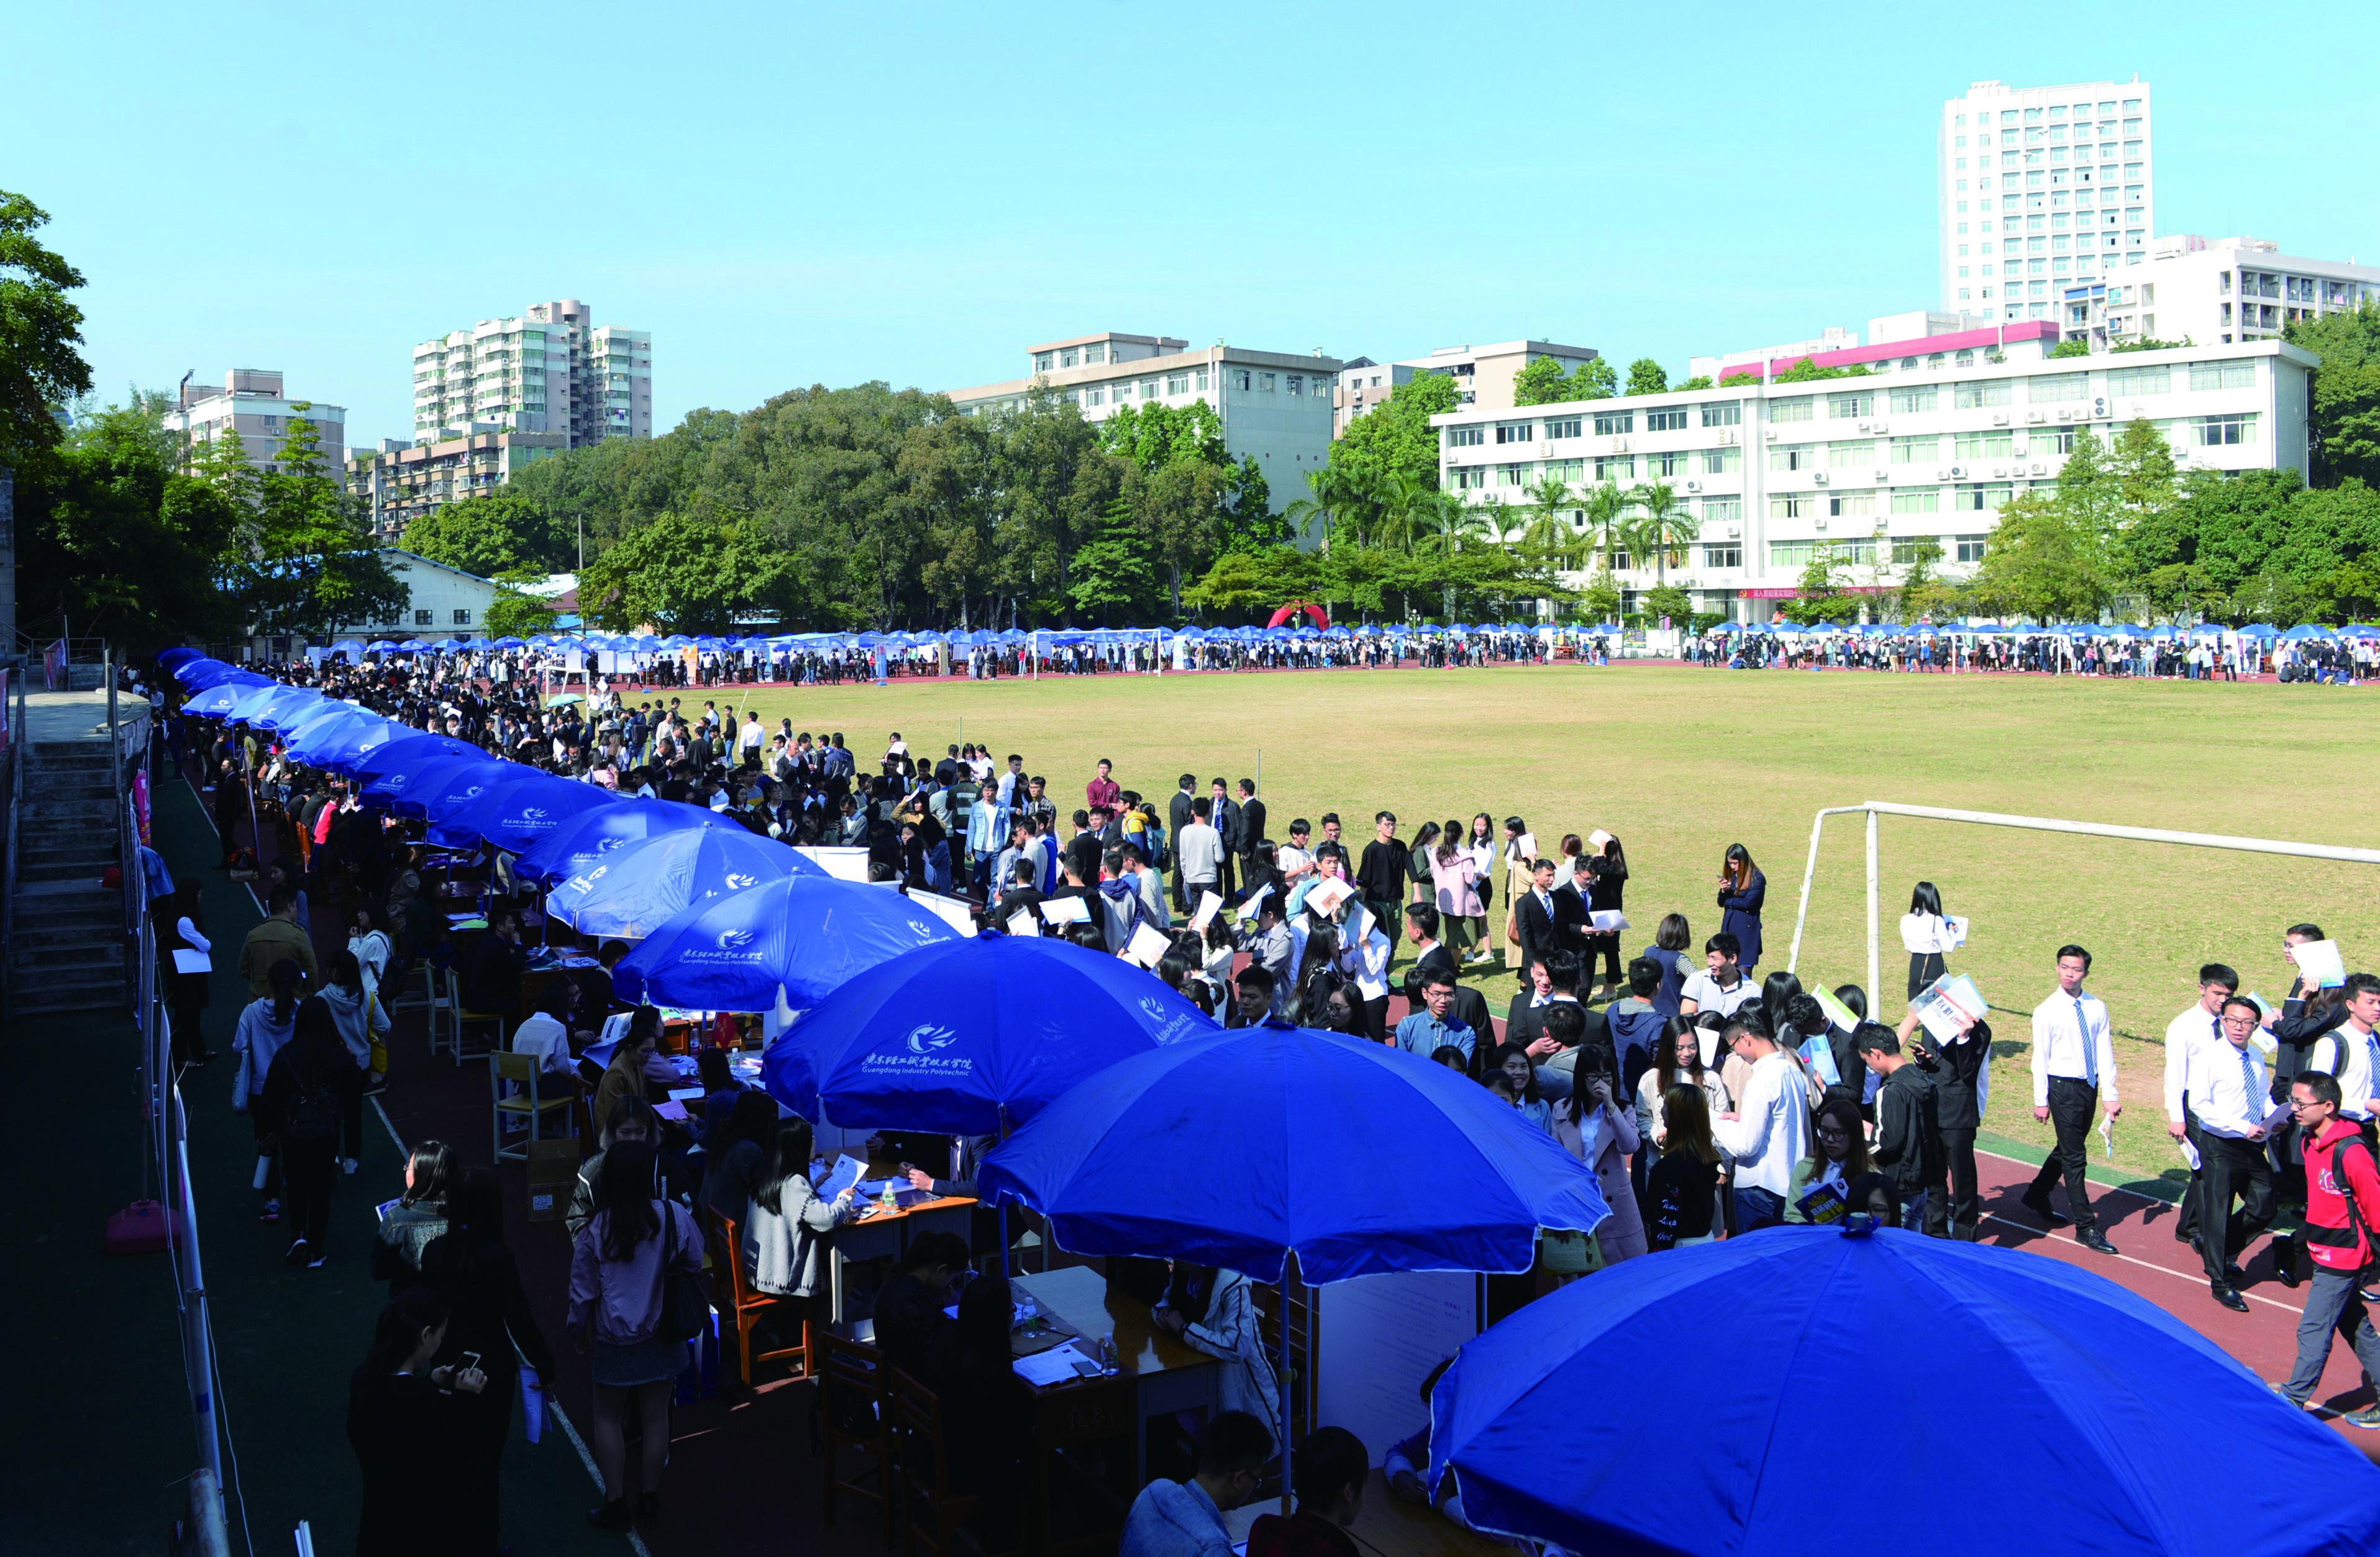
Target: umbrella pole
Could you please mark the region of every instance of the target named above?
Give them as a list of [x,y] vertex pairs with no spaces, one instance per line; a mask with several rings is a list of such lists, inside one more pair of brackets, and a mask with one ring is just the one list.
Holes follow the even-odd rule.
[[1280,1512],[1285,1519],[1292,1514],[1292,1449],[1293,1427],[1290,1378],[1290,1277],[1294,1262],[1294,1252],[1285,1255],[1279,1295],[1280,1313],[1279,1372],[1277,1382],[1280,1402],[1281,1446],[1282,1466]]
[[[998,1209],[1000,1247],[1000,1273],[1004,1280],[1009,1274],[1010,1246],[1007,1200],[1004,1196]],[[1006,1110],[1003,1103],[1000,1105],[999,1125],[999,1136],[1003,1144],[1008,1136]]]

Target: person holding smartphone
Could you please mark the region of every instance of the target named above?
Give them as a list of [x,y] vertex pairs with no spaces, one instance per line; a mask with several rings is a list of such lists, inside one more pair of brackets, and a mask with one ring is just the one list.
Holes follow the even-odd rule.
[[368,1356],[351,1376],[346,1430],[361,1473],[361,1510],[355,1549],[359,1557],[413,1557],[419,1552],[464,1551],[459,1455],[467,1415],[488,1382],[479,1367],[464,1364],[432,1367],[447,1338],[449,1316],[444,1301],[430,1291],[416,1289],[400,1297],[381,1312]]

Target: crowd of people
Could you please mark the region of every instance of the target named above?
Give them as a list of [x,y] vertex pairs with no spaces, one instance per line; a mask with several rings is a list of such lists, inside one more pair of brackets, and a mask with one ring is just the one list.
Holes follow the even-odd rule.
[[[1989,1092],[1990,1023],[1925,1001],[1958,943],[1931,883],[1912,894],[1906,1015],[1888,1025],[1882,991],[1806,989],[1792,972],[1762,969],[1766,879],[1743,844],[1727,845],[1695,902],[1678,900],[1629,956],[1627,851],[1606,830],[1542,835],[1518,814],[1425,820],[1408,835],[1393,810],[1278,820],[1252,778],[1184,773],[1160,795],[1134,789],[1103,759],[1075,787],[975,742],[919,752],[896,732],[864,764],[840,731],[815,735],[714,700],[598,691],[552,704],[524,677],[429,656],[284,671],[418,728],[605,788],[705,805],[761,837],[866,850],[874,877],[970,899],[980,934],[1052,933],[1109,952],[1154,929],[1167,947],[1152,972],[1228,1027],[1285,1022],[1394,1044],[1471,1078],[1596,1173],[1613,1215],[1593,1237],[1547,1234],[1537,1273],[1549,1281],[1768,1226],[1867,1217],[1936,1237],[1974,1240],[1983,1217],[1974,1143]],[[591,1356],[601,1527],[657,1518],[671,1392],[685,1354],[678,1285],[700,1268],[703,1212],[740,1224],[746,1279],[759,1291],[815,1306],[824,1249],[854,1205],[813,1189],[811,1127],[734,1081],[718,1049],[704,1056],[703,1100],[686,1128],[664,1128],[653,1106],[680,1079],[655,1056],[659,1012],[612,1008],[606,977],[558,981],[524,1010],[520,914],[499,904],[467,958],[424,892],[420,831],[291,759],[265,734],[173,718],[167,743],[214,785],[228,867],[244,867],[236,823],[284,839],[259,871],[270,913],[240,950],[252,997],[235,1023],[236,1099],[258,1138],[261,1216],[289,1221],[293,1265],[329,1258],[329,1201],[358,1155],[362,1096],[386,1083],[388,1020],[380,992],[419,961],[455,961],[470,1011],[498,1018],[503,1043],[566,1068],[611,1020],[624,1026],[589,1111],[601,1138],[574,1196],[566,1334]],[[2305,1205],[2305,1230],[2275,1252],[2281,1280],[2313,1279],[2289,1398],[2308,1398],[2336,1331],[2380,1369],[2359,1282],[2380,1196],[2371,1157],[2380,979],[2361,973],[2262,1010],[2214,963],[2168,1036],[2168,1118],[2198,1160],[2183,1217],[2219,1303],[2244,1310],[2238,1261],[2288,1197]],[[552,1362],[506,1249],[493,1177],[432,1142],[412,1153],[405,1195],[382,1213],[373,1258],[393,1296],[356,1384],[349,1429],[366,1469],[369,1550],[420,1550],[421,1520],[443,1520],[458,1551],[494,1545],[496,1465],[516,1396],[537,1388]],[[965,1239],[920,1237],[876,1304],[879,1346],[944,1393],[959,1475],[994,1503],[1014,1487],[1022,1399],[1005,1360],[1009,1294]],[[1208,1528],[1252,1491],[1279,1448],[1278,1396],[1243,1276],[1180,1263],[1162,1276],[1158,1322],[1227,1362],[1226,1414],[1208,1424],[1189,1480],[1153,1484],[1134,1508],[1125,1551],[1220,1553]],[[2120,1111],[2107,1008],[2087,991],[2090,953],[2068,945],[2032,1024],[2032,1104],[2058,1141],[2022,1204],[2106,1254],[2084,1176],[2093,1120]],[[1250,1551],[1337,1551],[1312,1519],[1343,1526],[1363,1496],[1350,1445],[1318,1438],[1296,1455],[1303,1512]],[[177,1056],[204,1064],[203,978],[173,993]],[[210,949],[196,881],[160,910],[176,945]],[[981,1141],[958,1142],[951,1179],[914,1170],[919,1188],[965,1194]],[[344,952],[317,959],[312,916],[334,901],[350,931]],[[1506,1010],[1493,1012],[1476,979],[1510,969],[1522,980]],[[435,1460],[450,1472],[451,1499],[405,1498]]]
[[2136,629],[2051,631],[1997,630],[1981,634],[1937,628],[1802,629],[1790,624],[1747,632],[1731,624],[1687,640],[1682,654],[1689,664],[1731,669],[1856,670],[1914,673],[1976,671],[2230,682],[2270,675],[2279,681],[2355,684],[2380,675],[2380,635],[2292,639],[2215,631],[2151,634]]

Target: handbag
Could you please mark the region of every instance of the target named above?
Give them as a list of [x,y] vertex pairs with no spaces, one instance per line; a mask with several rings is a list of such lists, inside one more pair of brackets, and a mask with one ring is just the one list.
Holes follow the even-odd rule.
[[676,1209],[672,1201],[663,1201],[664,1245],[661,1280],[661,1313],[655,1334],[676,1343],[690,1340],[707,1329],[710,1301],[698,1273],[678,1266],[675,1261]]

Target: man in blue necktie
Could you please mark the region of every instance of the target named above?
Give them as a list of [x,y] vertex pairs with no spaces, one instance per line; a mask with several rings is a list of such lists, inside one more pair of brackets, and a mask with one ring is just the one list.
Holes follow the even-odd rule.
[[2107,1013],[2104,1004],[2082,988],[2092,961],[2086,948],[2070,943],[2057,953],[2058,988],[2033,1012],[2032,1071],[2034,1117],[2054,1124],[2057,1143],[2022,1199],[2026,1207],[2052,1226],[2069,1221],[2050,1209],[2049,1190],[2063,1177],[2077,1243],[2109,1255],[2117,1251],[2098,1230],[2087,1193],[2087,1143],[2095,1112],[2103,1104],[2109,1120],[2121,1113]]

